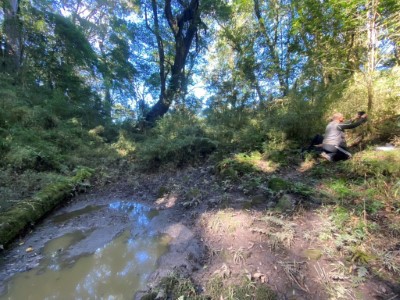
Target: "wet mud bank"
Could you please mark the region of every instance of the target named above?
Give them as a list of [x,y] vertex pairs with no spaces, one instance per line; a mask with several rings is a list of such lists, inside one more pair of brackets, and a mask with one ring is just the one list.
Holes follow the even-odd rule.
[[147,289],[147,283],[167,275],[172,269],[185,265],[190,270],[201,255],[201,246],[191,230],[179,222],[173,210],[169,210],[147,204],[140,199],[108,193],[94,193],[76,197],[67,205],[51,214],[21,240],[15,242],[10,249],[1,253],[0,270],[0,299],[35,299],[47,297],[76,298],[106,298],[113,297],[132,298],[139,292]]

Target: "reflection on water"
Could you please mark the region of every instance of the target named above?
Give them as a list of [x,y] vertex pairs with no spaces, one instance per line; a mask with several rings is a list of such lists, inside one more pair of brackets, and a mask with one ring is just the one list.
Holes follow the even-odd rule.
[[84,232],[80,231],[75,231],[75,232],[64,234],[61,238],[57,238],[49,241],[45,246],[43,252],[43,253],[46,257],[49,256],[54,256],[55,254],[60,252],[66,249],[70,246],[83,239],[86,235]]
[[131,219],[135,220],[136,224],[141,227],[147,227],[149,224],[150,220],[154,217],[158,215],[158,210],[152,209],[142,204],[133,202],[125,202],[120,201],[109,204],[109,208],[113,209],[127,213]]
[[66,250],[72,245],[76,243],[85,238],[86,235],[89,231],[85,233],[81,231],[76,231],[71,233],[68,233],[59,238],[54,239],[48,242],[45,246],[43,250],[44,260],[39,267],[39,273],[45,272],[47,268],[54,271],[58,271],[62,269],[68,262],[62,259],[63,254],[65,250]]
[[[148,275],[155,269],[157,259],[167,251],[170,240],[168,236],[152,235],[144,234],[137,238],[132,237],[129,230],[127,230],[111,242],[96,250],[94,254],[78,257],[71,261],[63,259],[63,252],[89,234],[77,231],[53,240],[46,245],[43,251],[45,257],[39,267],[23,273],[17,274],[7,285],[7,294],[0,296],[0,300],[7,299],[132,299],[135,292],[143,288]],[[110,204],[109,208],[127,212],[134,223],[146,230],[154,213],[148,207],[132,203],[117,202]]]
[[96,205],[89,205],[81,209],[55,216],[51,219],[54,223],[62,223],[74,218],[91,212],[96,211],[104,207],[100,205],[94,206]]

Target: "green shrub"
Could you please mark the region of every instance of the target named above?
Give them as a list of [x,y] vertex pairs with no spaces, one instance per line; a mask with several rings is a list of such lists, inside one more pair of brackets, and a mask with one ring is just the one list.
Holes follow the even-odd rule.
[[0,169],[0,212],[3,211],[25,199],[34,196],[32,195],[45,187],[59,181],[62,181],[65,176],[52,172],[40,172],[33,170],[26,170],[20,173],[16,173],[13,169],[10,168],[6,169]]
[[17,92],[15,88],[12,83],[13,79],[8,76],[7,76],[2,73],[0,75],[0,113],[5,112],[3,113],[8,112],[9,107],[14,104],[18,101],[17,94]]
[[149,134],[146,140],[139,144],[135,155],[140,165],[146,168],[155,168],[165,164],[171,164],[177,166],[181,166],[185,164],[193,162],[206,157],[210,154],[215,151],[217,147],[217,143],[206,136],[201,123],[199,119],[190,115],[180,113],[176,113],[168,116],[159,121],[156,126]]
[[[313,196],[317,193],[316,192],[314,189],[307,185],[303,183],[299,182],[294,182],[289,190],[293,193],[295,193],[304,197],[308,197]],[[320,194],[319,196],[321,196]]]
[[10,165],[17,170],[34,169],[39,152],[35,148],[28,146],[23,147],[19,146],[15,147],[13,147],[13,148],[5,158],[8,164]]
[[344,179],[338,178],[340,179],[336,179],[330,180],[332,181],[328,183],[329,188],[333,191],[336,198],[336,199],[340,200],[349,199],[353,198],[355,196],[355,192],[354,191]]
[[[1,134],[0,135],[0,154],[3,158],[4,157],[6,153],[10,150],[10,144],[7,140],[6,138],[1,137]],[[1,133],[1,130],[0,132]]]
[[45,146],[41,149],[31,146],[27,146],[13,145],[11,149],[5,157],[5,162],[9,165],[16,170],[21,171],[28,169],[33,169],[39,171],[55,170],[59,170],[61,165],[59,161],[58,150],[54,146],[50,145]]
[[382,151],[370,150],[359,153],[354,156],[352,160],[346,162],[345,166],[351,171],[356,174],[362,176],[376,176],[374,177],[383,176],[400,177],[400,149],[389,151]]
[[160,136],[158,138],[149,140],[139,146],[136,153],[138,162],[144,167],[149,168],[156,168],[165,164],[171,164],[177,166],[182,166],[186,164],[194,162],[207,156],[217,149],[217,144],[209,139],[202,137],[196,137],[188,136],[170,140]]
[[16,107],[10,110],[8,119],[11,123],[15,124],[16,123],[24,123],[29,118],[31,114],[31,110],[27,107],[25,106],[21,106],[23,107]]
[[25,115],[23,119],[20,123],[25,127],[30,128],[38,128],[46,130],[51,129],[57,127],[60,121],[57,117],[44,108],[40,106],[35,106],[32,108],[28,108],[29,112],[29,113]]
[[281,130],[272,129],[268,131],[267,136],[268,136],[267,141],[263,143],[263,157],[277,164],[281,167],[286,166],[290,163],[293,163],[299,156],[293,151],[297,146],[295,142],[287,139],[286,133]]
[[267,141],[268,137],[267,134],[262,125],[263,125],[261,121],[254,118],[249,120],[247,124],[240,129],[234,131],[231,141],[235,149],[242,152],[249,151],[261,151],[263,143]]
[[289,189],[291,185],[289,182],[281,178],[277,177],[272,177],[268,182],[268,188],[275,192]]
[[219,175],[223,178],[228,178],[234,180],[238,179],[246,174],[250,174],[252,173],[262,171],[257,165],[257,161],[262,159],[260,152],[254,152],[250,154],[245,153],[241,153],[237,154],[232,157],[224,159],[217,164],[217,171]]
[[375,139],[384,142],[382,143],[386,143],[400,136],[400,115],[387,114],[386,112],[382,112],[385,117],[385,115],[392,116],[385,119],[376,121],[374,123],[374,128]]
[[265,113],[256,109],[234,108],[236,109],[228,109],[212,111],[208,111],[208,115],[206,119],[207,129],[207,135],[212,139],[218,141],[219,145],[219,151],[226,153],[252,151],[261,151],[263,143],[267,140],[268,127],[266,127],[267,123],[265,121]]
[[118,139],[116,142],[111,145],[121,156],[124,156],[133,155],[136,149],[136,143],[131,139],[129,139],[128,134],[126,131],[121,129],[119,132]]
[[116,159],[117,153],[110,148],[104,143],[103,139],[96,135],[90,135],[88,131],[76,124],[66,122],[54,128],[46,129],[15,126],[9,129],[9,133],[3,147],[4,159],[0,162],[4,166],[9,165],[19,172],[29,169],[40,171],[47,171],[52,170],[65,173],[66,169],[72,170],[78,165],[87,165],[93,167],[101,165],[102,161]]
[[[53,144],[56,148],[57,147],[61,152],[74,150],[82,146],[83,142],[82,137],[83,139],[83,132],[77,132],[73,129],[69,129],[64,127],[54,130],[49,130],[43,133],[43,140]],[[89,136],[87,139],[89,140]]]

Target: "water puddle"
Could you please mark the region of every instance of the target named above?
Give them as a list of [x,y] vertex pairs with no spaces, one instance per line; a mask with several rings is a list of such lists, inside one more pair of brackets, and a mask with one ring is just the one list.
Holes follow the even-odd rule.
[[97,205],[99,206],[93,205],[89,205],[85,207],[81,209],[80,209],[70,212],[54,216],[51,220],[55,223],[63,223],[72,219],[92,212],[97,211],[104,207],[105,206]]
[[[132,299],[134,294],[139,290],[144,288],[146,280],[156,267],[157,259],[167,251],[170,240],[169,236],[151,233],[151,228],[148,228],[151,218],[155,216],[157,212],[141,204],[124,202],[115,202],[109,205],[109,209],[128,214],[131,221],[128,228],[113,240],[89,255],[83,255],[72,258],[67,258],[68,249],[84,239],[90,238],[90,231],[76,231],[66,234],[47,243],[42,251],[44,256],[38,268],[15,275],[6,285],[6,293],[0,297],[1,300],[6,299]],[[132,228],[140,229],[144,234],[132,235]]]
[[113,203],[109,204],[109,208],[122,212],[126,213],[130,219],[134,221],[136,226],[144,228],[148,227],[150,220],[159,214],[159,210],[152,209],[140,203],[118,201]]

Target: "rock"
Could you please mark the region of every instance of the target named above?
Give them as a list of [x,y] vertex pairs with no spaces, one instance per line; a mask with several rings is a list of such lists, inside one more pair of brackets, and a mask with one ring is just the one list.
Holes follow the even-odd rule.
[[255,280],[260,280],[261,283],[266,283],[268,280],[267,276],[266,275],[266,274],[259,272],[257,272],[253,274],[252,277]]

